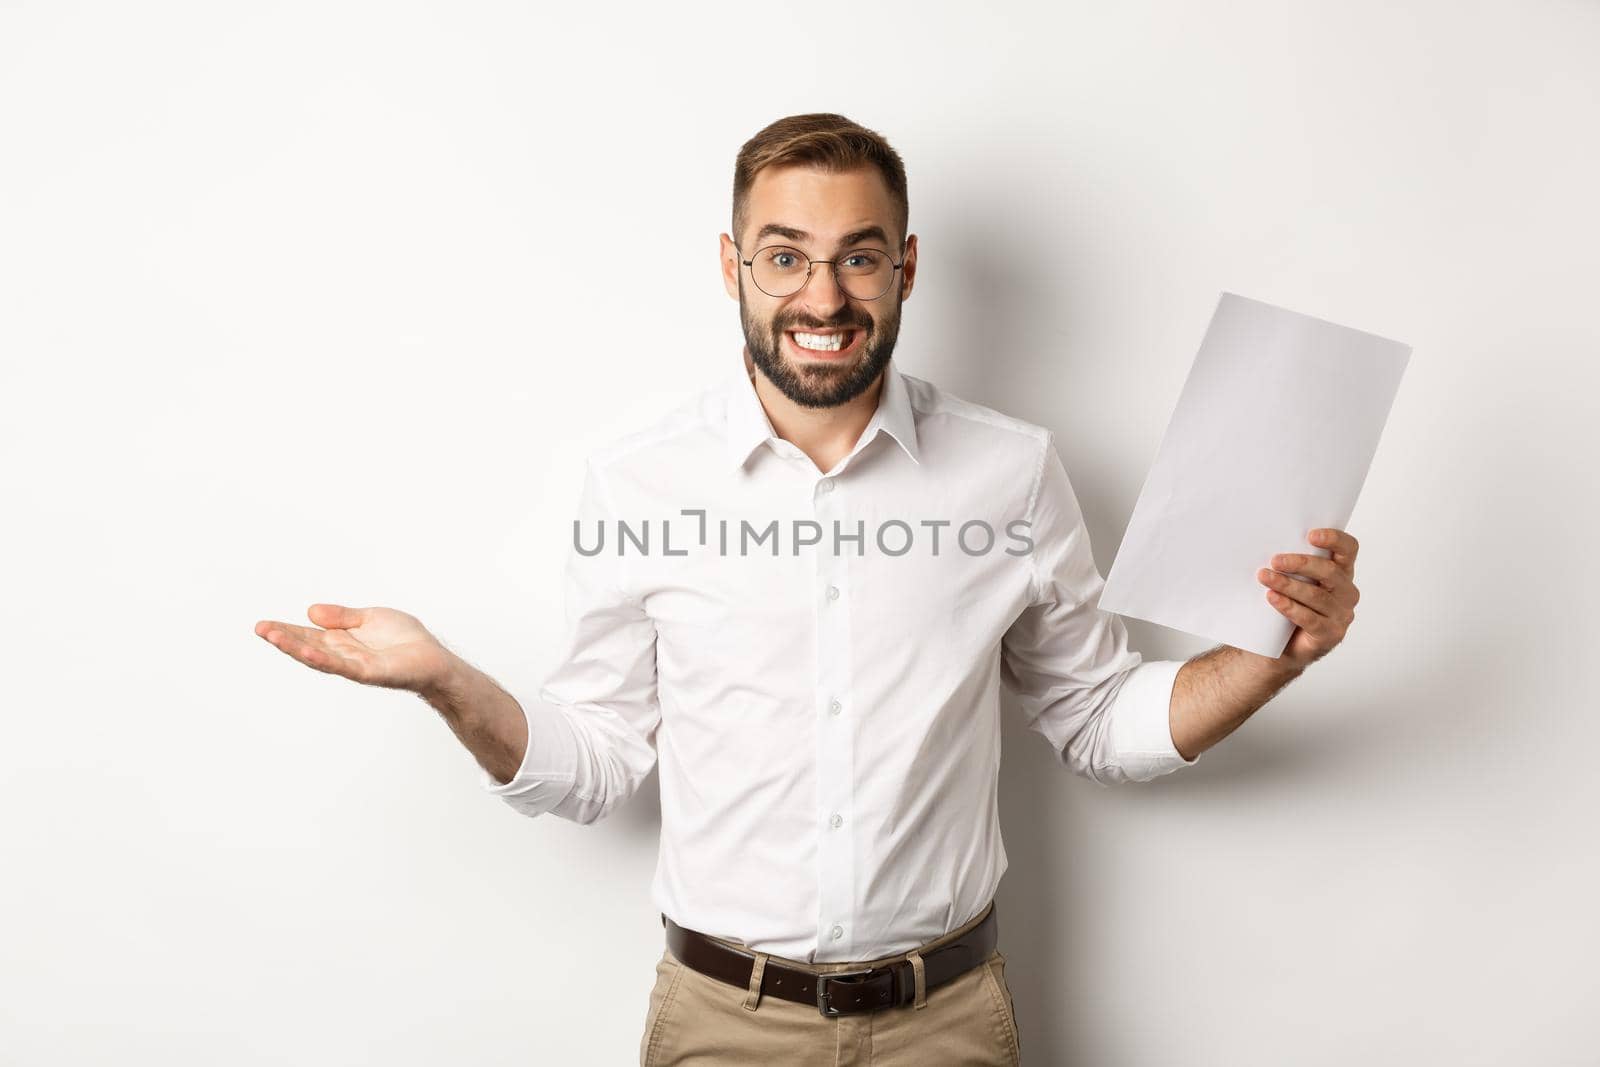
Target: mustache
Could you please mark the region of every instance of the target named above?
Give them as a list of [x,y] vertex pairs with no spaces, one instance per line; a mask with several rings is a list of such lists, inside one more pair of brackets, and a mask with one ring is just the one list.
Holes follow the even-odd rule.
[[871,331],[870,323],[857,321],[839,321],[831,323],[823,323],[790,321],[792,322],[775,324],[775,330],[780,333],[793,329],[802,330],[859,329]]

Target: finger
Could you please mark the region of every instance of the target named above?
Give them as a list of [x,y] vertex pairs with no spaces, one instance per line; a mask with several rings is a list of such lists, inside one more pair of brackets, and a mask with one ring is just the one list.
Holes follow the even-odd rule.
[[1264,567],[1257,572],[1257,579],[1270,589],[1303,605],[1320,615],[1331,617],[1339,612],[1339,605],[1333,591],[1313,581],[1303,581]]
[[352,629],[364,624],[366,620],[366,610],[337,604],[323,603],[314,603],[308,609],[307,614],[310,619],[319,626],[328,629]]
[[255,631],[258,635],[271,640],[270,631],[276,631],[282,634],[286,634],[302,642],[320,641],[324,631],[318,628],[288,623],[276,620],[265,620],[257,624]]
[[322,645],[321,630],[275,621],[258,624],[256,632],[276,648],[301,661],[313,666],[309,653]]
[[1346,531],[1329,528],[1312,529],[1308,535],[1308,541],[1313,544],[1330,550],[1332,561],[1343,567],[1353,578],[1356,558],[1360,543]]
[[258,631],[264,639],[292,658],[317,670],[359,680],[363,670],[359,661],[343,654],[328,644],[324,631],[290,624],[275,622],[258,626]]
[[1340,566],[1331,560],[1318,556],[1294,553],[1274,555],[1270,563],[1271,569],[1314,579],[1324,587],[1336,592],[1351,586],[1351,576]]
[[1328,636],[1333,624],[1329,618],[1275,591],[1269,590],[1266,595],[1272,606],[1300,627],[1320,638]]

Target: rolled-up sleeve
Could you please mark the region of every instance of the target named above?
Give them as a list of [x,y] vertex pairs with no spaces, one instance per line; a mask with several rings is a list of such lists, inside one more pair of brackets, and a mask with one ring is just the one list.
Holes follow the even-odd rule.
[[[549,812],[578,823],[593,823],[634,794],[657,762],[655,735],[660,718],[657,688],[655,624],[628,589],[625,562],[618,554],[616,510],[599,468],[592,459],[587,465],[577,519],[580,535],[569,549],[564,577],[566,632],[560,658],[535,699],[522,701],[530,738],[523,762],[513,779],[503,784],[483,770],[482,786],[525,815],[535,816]],[[590,556],[578,549],[592,550],[604,530],[602,549]]]
[[1147,660],[1130,648],[1122,617],[1098,608],[1103,582],[1093,557],[1088,531],[1073,489],[1050,434],[1046,437],[1029,508],[1033,549],[1026,557],[1031,565],[1031,601],[1001,639],[1001,675],[1004,686],[1017,694],[1028,726],[1046,739],[1066,768],[1103,786],[1130,781],[1145,781],[1198,762],[1184,759],[1172,742],[1169,707],[1176,676],[1185,661]]

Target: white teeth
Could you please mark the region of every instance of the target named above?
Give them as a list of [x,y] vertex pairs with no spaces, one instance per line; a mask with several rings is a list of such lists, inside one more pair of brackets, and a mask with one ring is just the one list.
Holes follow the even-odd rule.
[[830,351],[837,351],[842,349],[846,333],[824,334],[815,334],[795,331],[791,335],[799,346],[808,349]]

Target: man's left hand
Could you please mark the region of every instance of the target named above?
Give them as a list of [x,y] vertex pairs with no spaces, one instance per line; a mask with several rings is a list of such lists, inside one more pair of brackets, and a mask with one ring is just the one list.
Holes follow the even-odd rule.
[[[1297,626],[1277,664],[1300,670],[1326,655],[1343,640],[1353,620],[1359,592],[1354,582],[1354,566],[1359,545],[1356,539],[1343,530],[1322,528],[1309,531],[1308,544],[1331,550],[1331,558],[1298,553],[1274,555],[1269,567],[1257,571],[1257,580],[1268,587],[1267,600]],[[1288,576],[1294,574],[1313,581],[1300,581]]]

